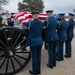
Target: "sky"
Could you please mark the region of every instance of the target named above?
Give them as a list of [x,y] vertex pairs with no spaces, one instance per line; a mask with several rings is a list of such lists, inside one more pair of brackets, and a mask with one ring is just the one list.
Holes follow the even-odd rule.
[[[47,10],[54,10],[54,13],[67,13],[72,12],[73,14],[73,10],[75,7],[75,0],[43,0],[44,2],[44,7],[45,5],[44,12]],[[4,9],[9,11],[10,13],[12,12],[15,13],[13,12],[18,12],[17,7],[18,9],[17,5],[19,1],[20,2],[24,0],[9,0],[8,6],[7,4],[6,6],[5,4]]]

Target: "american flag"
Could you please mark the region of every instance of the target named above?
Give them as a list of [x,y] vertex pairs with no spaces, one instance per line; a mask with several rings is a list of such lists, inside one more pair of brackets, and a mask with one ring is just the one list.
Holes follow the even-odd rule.
[[[31,12],[21,12],[13,14],[13,18],[17,18],[20,23],[26,22],[32,19],[32,15]],[[39,15],[39,20],[40,20],[44,21],[47,17],[47,14],[41,13]]]

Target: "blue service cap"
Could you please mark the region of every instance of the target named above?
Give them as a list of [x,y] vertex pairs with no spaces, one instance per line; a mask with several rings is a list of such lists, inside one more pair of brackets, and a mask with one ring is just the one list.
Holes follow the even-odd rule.
[[0,17],[0,21],[1,23],[3,19],[1,18],[3,17]]
[[40,13],[38,12],[32,12],[31,14],[33,15],[38,14]]
[[57,15],[61,16],[64,16],[66,14],[64,13],[61,13]]
[[74,16],[74,14],[73,13],[69,13],[70,16]]
[[52,13],[54,11],[52,10],[47,10],[46,13]]

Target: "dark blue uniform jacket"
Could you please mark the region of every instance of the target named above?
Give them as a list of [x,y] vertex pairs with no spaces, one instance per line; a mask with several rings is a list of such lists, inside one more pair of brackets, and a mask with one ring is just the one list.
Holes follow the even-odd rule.
[[54,17],[52,17],[48,18],[48,19],[44,21],[43,25],[46,26],[47,26],[45,39],[46,40],[56,41],[60,39],[59,38],[56,31],[58,26],[58,22],[57,21]]
[[60,25],[60,27],[57,32],[59,37],[60,42],[61,41],[63,41],[67,40],[67,28],[69,27],[69,23],[64,19],[63,19],[59,21]]
[[74,27],[75,23],[73,19],[71,19],[68,21],[70,25],[67,30],[67,37],[69,38],[73,38],[74,36]]
[[39,46],[43,44],[42,35],[42,31],[43,25],[42,21],[38,20],[39,19],[35,19],[30,22],[25,22],[24,25],[28,27],[29,27],[30,31],[29,29],[29,33],[26,43],[26,45],[35,46]]

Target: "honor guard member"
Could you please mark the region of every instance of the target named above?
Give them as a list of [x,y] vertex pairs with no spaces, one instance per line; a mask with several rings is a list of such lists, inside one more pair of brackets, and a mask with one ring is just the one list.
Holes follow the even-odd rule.
[[48,41],[48,62],[47,66],[52,69],[54,69],[52,68],[56,66],[56,48],[57,42],[59,39],[59,38],[56,31],[58,24],[56,20],[53,16],[53,10],[49,10],[47,11],[46,11],[48,18],[44,21],[43,25],[47,27],[46,30],[46,35],[45,40]]
[[65,53],[65,57],[69,58],[69,56],[70,58],[72,53],[70,52],[72,51],[71,48],[72,50],[71,43],[74,36],[74,27],[75,23],[73,19],[74,18],[74,14],[70,13],[69,14],[69,21],[68,21],[70,25],[67,30],[67,37],[68,37],[65,43],[66,47]]
[[3,27],[2,21],[3,19],[0,15],[0,28]]
[[59,38],[59,40],[57,48],[57,60],[59,61],[64,60],[63,55],[63,47],[64,43],[67,39],[67,29],[69,26],[68,22],[65,20],[65,15],[66,14],[63,13],[59,14],[59,18],[60,16],[59,20],[60,18],[59,23],[60,27],[59,28],[57,31]]
[[7,18],[7,20],[8,26],[14,27],[12,26],[14,26],[14,22],[11,21],[11,18]]
[[26,44],[30,46],[30,50],[32,59],[32,70],[28,71],[30,72],[30,74],[36,75],[41,73],[41,49],[43,44],[42,35],[41,37],[42,33],[43,25],[42,20],[41,22],[38,18],[38,14],[40,13],[36,12],[32,12],[32,14],[33,20],[32,20],[27,23],[22,23],[26,26],[29,27],[30,30],[29,31],[28,40],[27,38]]

